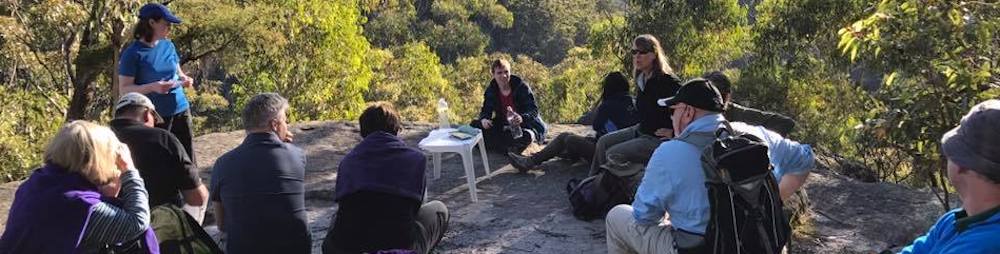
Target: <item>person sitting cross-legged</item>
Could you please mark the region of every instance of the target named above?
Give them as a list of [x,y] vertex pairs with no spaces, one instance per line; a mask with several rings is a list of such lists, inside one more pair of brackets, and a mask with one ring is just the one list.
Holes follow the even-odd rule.
[[510,62],[503,59],[493,60],[490,67],[492,79],[486,88],[483,97],[483,102],[478,116],[469,125],[481,129],[484,141],[489,150],[503,153],[512,152],[519,153],[523,151],[533,142],[541,143],[545,137],[547,127],[540,115],[534,93],[527,81],[513,74]]
[[380,102],[367,108],[360,117],[360,133],[363,139],[349,154],[345,156],[339,165],[334,197],[339,206],[323,244],[323,253],[374,253],[380,251],[393,251],[429,253],[443,237],[449,221],[449,212],[441,201],[424,202],[426,185],[425,176],[426,160],[424,154],[408,145],[396,135],[402,130],[400,117],[390,103]]
[[247,135],[240,145],[218,158],[212,170],[210,199],[215,211],[214,215],[219,229],[226,234],[225,253],[311,253],[312,239],[307,225],[304,182],[306,159],[302,150],[292,144],[286,115],[289,105],[286,99],[275,93],[263,93],[252,97],[243,110],[242,118]]

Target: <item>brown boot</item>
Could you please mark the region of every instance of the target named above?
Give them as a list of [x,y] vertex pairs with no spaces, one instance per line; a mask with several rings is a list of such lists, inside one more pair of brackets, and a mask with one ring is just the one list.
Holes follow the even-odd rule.
[[507,153],[511,165],[517,169],[519,173],[524,173],[538,166],[534,164],[530,158],[522,155],[511,152]]

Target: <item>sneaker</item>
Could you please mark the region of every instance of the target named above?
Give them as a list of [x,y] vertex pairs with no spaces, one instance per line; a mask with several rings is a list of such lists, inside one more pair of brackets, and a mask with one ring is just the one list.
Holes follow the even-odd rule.
[[535,167],[528,157],[518,154],[512,152],[508,152],[508,157],[511,165],[517,169],[519,173],[524,173]]

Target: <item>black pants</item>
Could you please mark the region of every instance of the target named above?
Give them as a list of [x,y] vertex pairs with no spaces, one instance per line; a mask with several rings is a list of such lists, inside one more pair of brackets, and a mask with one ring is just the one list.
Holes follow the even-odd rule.
[[[414,242],[411,250],[419,254],[424,254],[431,253],[435,246],[440,242],[447,230],[450,218],[450,214],[443,202],[435,200],[424,204],[419,208],[415,223],[414,232]],[[334,215],[327,235],[322,244],[322,253],[327,254],[350,254],[359,253],[356,251],[346,251],[337,247],[333,238],[333,226],[336,221],[336,215]]]
[[484,129],[480,120],[473,120],[470,124],[470,126],[483,130],[483,138],[487,148],[487,150],[504,153],[509,152],[518,153],[518,154],[525,150],[532,141],[531,134],[527,133],[530,131],[538,135],[534,130],[522,127],[523,135],[517,139],[513,138],[513,136],[507,128],[504,128],[506,124],[494,120],[492,126],[488,129]]
[[538,165],[550,159],[557,157],[570,160],[576,160],[580,159],[591,160],[595,152],[596,144],[596,139],[591,137],[587,137],[565,132],[560,134],[551,141],[540,151],[534,154],[529,158],[533,164]]
[[181,143],[188,155],[193,165],[197,166],[197,162],[194,155],[192,143],[193,131],[191,127],[192,123],[190,109],[183,112],[170,116],[163,116],[164,122],[156,125],[156,127],[170,131]]

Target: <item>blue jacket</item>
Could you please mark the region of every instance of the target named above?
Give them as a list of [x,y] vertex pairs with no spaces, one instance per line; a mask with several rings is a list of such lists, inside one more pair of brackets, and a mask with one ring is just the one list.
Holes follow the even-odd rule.
[[[547,126],[540,116],[537,104],[533,92],[528,84],[519,77],[511,74],[510,84],[514,98],[514,109],[523,119],[522,128],[529,128],[535,131],[541,137],[545,137]],[[484,100],[478,119],[490,119],[496,125],[501,127],[508,125],[506,118],[506,110],[501,104],[499,86],[495,80],[492,80],[484,93]]]
[[903,249],[900,253],[907,254],[922,254],[927,253],[942,254],[949,253],[960,254],[1000,253],[1000,215],[1000,206],[974,216],[968,216],[964,210],[956,209],[947,213],[938,220],[925,235],[918,238],[909,246]]
[[598,138],[608,133],[634,125],[638,122],[638,118],[636,108],[634,104],[634,99],[626,93],[611,95],[604,99],[598,107],[592,127],[595,131]]

